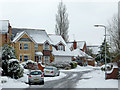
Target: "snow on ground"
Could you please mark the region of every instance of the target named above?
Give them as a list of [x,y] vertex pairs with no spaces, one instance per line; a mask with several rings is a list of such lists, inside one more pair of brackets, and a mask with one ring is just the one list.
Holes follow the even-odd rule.
[[[25,88],[29,87],[29,85],[25,83],[29,82],[28,81],[28,75],[26,75],[30,72],[28,71],[30,70],[24,69],[24,76],[16,80],[5,76],[0,76],[0,82],[1,80],[0,85],[0,89],[5,88]],[[44,78],[45,83],[47,81],[57,80],[65,77],[67,75],[61,72],[60,75],[61,76],[49,77],[44,77]],[[4,83],[2,83],[3,80]]]
[[[26,88],[30,85],[28,85],[23,82],[10,78],[9,78],[5,76],[3,77],[4,76],[0,77],[1,81],[0,79],[1,83],[0,88]],[[7,81],[3,83],[2,82],[2,81]]]
[[89,66],[82,66],[76,65],[78,66],[74,69],[66,70],[59,70],[62,71],[67,72],[65,71],[76,72],[85,71],[89,71],[93,70],[93,67],[88,65]]
[[78,80],[80,81],[76,84],[76,88],[118,88],[118,80],[114,80],[112,79],[105,80],[105,73],[103,71],[99,70],[95,70],[91,72],[83,75],[81,80]]
[[77,74],[73,74],[72,76],[67,79],[71,79],[77,76]]
[[60,76],[52,77],[44,77],[44,81],[47,82],[45,81],[57,80],[65,77],[67,75],[65,74],[61,72],[60,71]]

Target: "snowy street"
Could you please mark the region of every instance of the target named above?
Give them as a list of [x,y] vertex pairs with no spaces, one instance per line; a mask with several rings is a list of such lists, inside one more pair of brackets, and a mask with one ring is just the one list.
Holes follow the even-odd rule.
[[30,88],[74,88],[74,87],[76,83],[76,81],[77,83],[79,79],[80,81],[80,79],[83,74],[88,72],[89,71],[86,71],[82,72],[63,72],[67,75],[65,77],[58,80],[48,81],[44,83],[46,84],[39,86],[41,85],[32,85],[28,87]]
[[[93,67],[89,66],[83,67],[79,66],[75,69],[67,70],[60,70],[60,76],[52,77],[44,77],[45,82],[44,85],[29,85],[25,83],[23,83],[27,81],[27,76],[23,75],[25,76],[17,80],[13,80],[9,78],[10,79],[6,82],[8,83],[3,84],[3,88],[23,88],[23,90],[27,90],[31,88],[37,88],[35,89],[40,88],[94,88],[91,90],[96,90],[96,88],[115,88],[113,89],[117,90],[118,86],[118,80],[111,80],[113,79],[105,80],[104,77],[104,72],[100,70],[100,67]],[[10,83],[11,82],[13,83]]]

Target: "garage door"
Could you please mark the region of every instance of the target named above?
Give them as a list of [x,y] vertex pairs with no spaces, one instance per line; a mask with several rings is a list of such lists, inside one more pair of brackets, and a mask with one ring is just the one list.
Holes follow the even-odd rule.
[[56,63],[61,62],[67,62],[65,61],[70,62],[72,58],[70,57],[65,57],[55,56],[55,62],[58,62]]

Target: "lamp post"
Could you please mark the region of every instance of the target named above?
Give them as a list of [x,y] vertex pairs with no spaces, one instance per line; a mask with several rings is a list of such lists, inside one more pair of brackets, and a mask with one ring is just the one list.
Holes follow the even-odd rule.
[[105,33],[105,79],[107,78],[106,75],[107,77],[106,66],[107,62],[106,61],[106,26],[102,25],[93,25],[96,27],[104,27]]

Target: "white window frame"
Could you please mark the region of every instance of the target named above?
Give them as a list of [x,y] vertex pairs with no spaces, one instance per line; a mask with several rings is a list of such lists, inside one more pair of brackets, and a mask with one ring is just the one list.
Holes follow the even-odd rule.
[[19,43],[19,50],[22,50],[22,43]]
[[[30,60],[29,59],[29,55],[25,55],[23,57],[24,62],[25,61]],[[26,56],[28,57],[27,60],[25,60],[24,61],[25,57]]]
[[64,51],[62,50],[64,50],[64,46],[60,45],[58,46],[58,50]]
[[[23,46],[24,50],[29,50],[29,45],[28,43],[23,43]],[[28,47],[27,45],[28,49],[25,49],[26,45],[25,47],[25,44],[28,45]]]
[[38,44],[35,44],[35,50],[39,49],[38,48]]
[[48,64],[49,62],[50,57],[48,56],[44,56],[44,61],[43,62],[44,64]]

